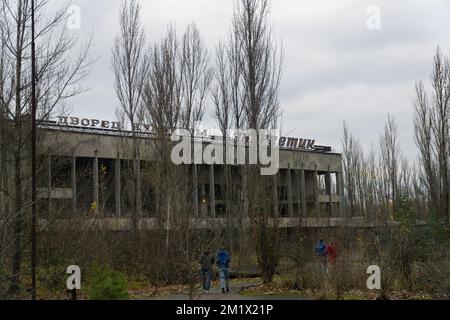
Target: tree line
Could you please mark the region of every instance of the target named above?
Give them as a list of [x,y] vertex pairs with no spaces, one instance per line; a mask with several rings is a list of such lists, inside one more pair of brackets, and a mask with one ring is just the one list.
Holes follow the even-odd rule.
[[418,81],[415,86],[415,95],[412,106],[414,130],[413,136],[418,152],[417,158],[413,161],[409,160],[403,155],[399,141],[399,131],[394,117],[389,113],[383,132],[380,136],[378,145],[372,145],[369,150],[364,150],[357,138],[353,137],[346,123],[344,123],[342,145],[346,195],[346,210],[349,216],[362,216],[372,221],[381,221],[394,220],[399,204],[406,199],[414,204],[417,220],[425,221],[430,218],[437,218],[443,223],[448,224],[450,215],[448,204],[449,199],[448,178],[450,149],[449,148],[449,118],[450,74],[449,55],[444,55],[438,46],[434,55],[429,85],[432,92],[426,92],[424,81]]

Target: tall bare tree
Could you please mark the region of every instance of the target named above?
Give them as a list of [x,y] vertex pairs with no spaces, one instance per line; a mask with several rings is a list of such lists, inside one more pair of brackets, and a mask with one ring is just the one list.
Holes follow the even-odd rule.
[[433,125],[428,97],[425,91],[423,82],[421,81],[416,84],[416,97],[414,103],[414,134],[416,145],[419,151],[419,163],[420,175],[422,179],[421,183],[425,186],[429,205],[431,210],[437,212],[439,208],[439,198],[437,180],[438,176],[433,150],[433,134],[432,129]]
[[398,192],[400,156],[400,151],[398,139],[399,132],[395,121],[392,115],[388,113],[388,118],[385,126],[384,133],[380,138],[380,166],[382,171],[383,179],[385,186],[385,199],[388,211],[395,212],[397,197],[398,199]]
[[343,137],[342,141],[343,153],[343,166],[345,178],[345,189],[347,201],[346,202],[349,207],[349,211],[350,217],[356,216],[360,208],[358,206],[358,174],[361,171],[362,155],[361,145],[360,145],[359,141],[354,138],[349,131],[347,124],[344,121],[343,130]]
[[[8,183],[2,191],[7,195],[11,202],[11,212],[5,213],[13,221],[12,236],[13,242],[11,264],[11,279],[9,291],[12,295],[17,293],[21,284],[22,264],[25,248],[28,244],[27,231],[27,218],[31,203],[28,166],[30,139],[30,106],[31,82],[30,69],[31,59],[29,51],[31,40],[31,0],[1,0],[0,5],[0,30],[3,61],[7,61],[11,68],[8,77],[4,79],[2,97],[2,134],[4,138],[2,148],[6,153],[5,157],[14,164],[10,169],[6,171]],[[92,61],[89,55],[90,40],[86,45],[81,47],[79,55],[74,57],[73,52],[77,47],[77,41],[68,31],[65,25],[68,6],[64,6],[52,15],[43,13],[49,9],[48,0],[37,0],[35,5],[36,21],[36,45],[37,67],[36,75],[38,108],[37,112],[38,122],[49,117],[60,107],[63,101],[83,91],[79,83],[87,74]],[[13,99],[7,94],[11,89],[14,93]]]
[[234,128],[239,129],[243,128],[245,123],[244,106],[244,100],[243,89],[241,84],[242,78],[241,66],[240,61],[240,52],[241,48],[239,39],[238,26],[235,22],[232,26],[229,37],[228,44],[226,48],[228,61],[229,65],[230,97],[230,101],[232,109]]
[[449,204],[449,183],[448,179],[449,163],[449,157],[450,153],[449,149],[450,93],[450,61],[448,56],[444,55],[438,46],[433,61],[433,68],[431,74],[431,84],[433,89],[431,95],[426,94],[423,83],[419,82],[416,86],[416,95],[414,103],[415,111],[415,133],[416,143],[419,149],[419,159],[421,167],[421,173],[428,192],[428,200],[430,209],[448,222],[450,213]]
[[180,52],[180,67],[181,71],[183,95],[182,106],[181,125],[183,128],[190,129],[194,128],[195,122],[201,121],[203,117],[205,108],[205,103],[212,78],[212,70],[209,66],[209,54],[201,38],[200,33],[196,25],[192,22],[187,28],[182,38]]
[[137,228],[137,219],[141,215],[142,197],[140,170],[140,152],[139,148],[140,144],[137,126],[140,120],[143,120],[143,94],[150,67],[150,60],[149,51],[146,44],[145,33],[141,21],[141,8],[138,0],[132,0],[130,1],[122,1],[122,5],[120,15],[120,33],[116,36],[113,49],[112,65],[115,77],[115,91],[120,105],[120,109],[124,114],[131,128],[132,134],[132,157],[133,161],[134,201],[134,216],[133,214],[134,227]]
[[[180,46],[174,26],[169,25],[165,36],[152,48],[149,76],[146,82],[144,94],[145,106],[145,116],[153,131],[156,139],[152,141],[152,147],[156,154],[157,160],[152,179],[155,192],[155,198],[156,214],[159,219],[161,229],[164,229],[164,224],[168,227],[178,204],[173,203],[173,198],[170,194],[170,190],[175,187],[172,183],[177,178],[169,179],[174,172],[171,167],[170,158],[170,134],[176,129],[183,125],[183,116],[189,117],[186,123],[188,127],[194,106],[194,96],[198,87],[192,91],[191,99],[188,103],[191,109],[190,113],[183,112],[183,75],[184,67],[182,61],[183,56],[180,52]],[[170,242],[170,230],[166,228],[165,250],[168,255]],[[188,39],[185,44],[191,49],[188,45]]]
[[270,7],[270,0],[239,0],[236,5],[233,20],[233,25],[240,48],[238,55],[242,74],[243,96],[245,115],[248,127],[253,129],[268,128],[273,124],[274,119],[277,119],[279,115],[279,106],[278,93],[282,70],[283,63],[283,55],[276,43],[273,39],[269,21]]
[[146,83],[144,95],[145,99],[146,116],[153,130],[163,137],[166,133],[176,129],[181,122],[182,114],[181,106],[182,92],[182,83],[181,72],[178,58],[179,46],[179,42],[177,39],[175,27],[169,25],[165,37],[157,44],[153,46],[151,57],[151,65],[148,80]]
[[[273,39],[269,17],[270,13],[270,0],[238,0],[235,4],[229,43],[227,51],[230,65],[231,103],[234,113],[235,121],[234,125],[239,128],[247,128],[256,130],[274,128],[277,124],[279,117],[279,87],[282,73],[283,59],[282,51],[275,40]],[[265,281],[271,281],[277,265],[279,257],[271,250],[265,250],[269,248],[276,248],[278,243],[277,236],[273,234],[276,230],[272,224],[278,212],[278,207],[269,214],[260,207],[257,198],[267,197],[267,184],[275,191],[277,187],[275,176],[270,183],[265,179],[258,178],[256,169],[244,167],[241,176],[241,211],[244,217],[251,214],[254,218],[257,254],[261,269],[265,276]],[[248,188],[249,184],[254,185],[262,182],[261,188]]]
[[[14,76],[13,63],[9,56],[7,55],[5,42],[2,41],[0,49],[0,265],[3,265],[5,257],[3,251],[7,241],[9,218],[10,195],[6,192],[8,188],[7,159],[8,148],[12,147],[7,142],[7,133],[5,129],[8,124],[8,116],[7,109],[14,97],[14,88],[12,79]],[[3,27],[0,32],[2,32],[1,39],[4,39],[3,32]],[[4,5],[1,2],[0,6]]]
[[232,128],[233,117],[232,117],[231,84],[229,70],[230,63],[229,63],[225,48],[223,43],[219,43],[216,49],[216,65],[214,71],[214,80],[211,91],[214,107],[213,115],[217,122],[223,136],[225,137],[227,133],[226,131]]
[[449,135],[450,107],[449,103],[450,95],[450,62],[448,57],[443,55],[438,47],[434,58],[433,69],[431,76],[431,80],[433,88],[433,106],[432,111],[433,131],[435,138],[434,144],[438,166],[438,170],[440,178],[439,184],[440,196],[440,215],[446,218],[447,222],[449,218],[449,183],[448,179],[449,163]]
[[[221,131],[224,144],[231,143],[229,134],[229,130],[232,129],[233,117],[233,71],[233,65],[230,61],[230,58],[223,43],[219,43],[216,49],[216,63],[214,71],[214,77],[213,84],[211,88],[211,94],[214,107],[213,116],[216,120]],[[232,203],[232,173],[229,166],[224,166],[224,184],[225,216],[228,222],[228,231],[230,247],[231,247],[233,231],[235,228],[233,218],[231,205]],[[227,151],[225,148],[224,153],[224,163],[226,163],[227,155]]]

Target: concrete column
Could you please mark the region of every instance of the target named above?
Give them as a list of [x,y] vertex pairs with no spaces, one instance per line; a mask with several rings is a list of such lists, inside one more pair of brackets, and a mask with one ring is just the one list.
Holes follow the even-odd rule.
[[337,192],[340,198],[339,209],[339,213],[342,218],[344,215],[345,198],[344,195],[344,185],[342,168],[341,167],[341,171],[336,174],[337,184]]
[[279,210],[278,191],[278,175],[280,174],[280,170],[276,175],[273,175],[273,213],[274,217],[277,217],[279,214]]
[[93,161],[93,202],[95,202],[96,206],[96,213],[98,213],[99,205],[99,176],[98,157],[98,151],[95,151],[95,155]]
[[142,217],[142,197],[141,178],[141,163],[139,155],[138,158],[135,163],[135,169],[136,175],[135,173],[136,181],[136,193],[135,197],[136,206],[137,210],[136,210],[138,217]]
[[243,211],[242,216],[243,214],[244,218],[248,218],[249,214],[249,209],[248,190],[248,177],[247,172],[248,174],[247,168],[248,167],[244,165],[242,169],[243,170],[242,175],[243,173],[242,180],[242,193],[241,195],[243,207]]
[[74,215],[76,214],[77,210],[77,188],[76,179],[77,181],[76,174],[76,150],[74,149],[72,153],[71,164],[71,176],[72,196],[72,210]]
[[201,187],[201,204],[200,209],[202,218],[206,218],[208,209],[207,211],[206,195],[205,178],[205,171],[204,166],[200,166],[199,172],[200,170],[201,183],[200,181]]
[[288,203],[288,211],[289,217],[293,217],[294,213],[293,212],[293,201],[292,182],[291,167],[289,163],[286,176],[287,180],[287,185]]
[[318,175],[317,164],[315,164],[313,187],[314,191],[314,200],[316,217],[319,218],[320,216],[320,203],[319,194]]
[[115,205],[116,215],[117,217],[121,217],[121,167],[120,154],[118,151],[115,161],[114,169],[115,187]]
[[300,171],[300,187],[301,207],[301,216],[304,218],[306,218],[307,213],[306,198],[305,171],[303,166],[302,169]]
[[[225,212],[226,216],[228,219],[232,219],[231,215],[232,209],[231,200],[232,202],[232,181],[231,177],[232,173],[232,167],[230,166],[224,165],[226,166],[222,166],[223,177],[222,186],[223,194],[223,198],[225,205]],[[231,242],[231,237],[230,240]]]
[[205,183],[201,183],[201,201],[202,199],[201,208],[201,215],[203,218],[207,216],[207,211],[206,196]]
[[214,169],[214,165],[211,165],[210,167],[209,182],[210,199],[211,217],[215,218],[216,217],[215,208],[215,188]]
[[300,217],[302,216],[301,199],[301,195],[300,176],[300,170],[295,170],[296,189],[295,191],[296,195],[297,203],[297,216]]
[[325,187],[326,193],[327,195],[331,195],[331,176],[330,167],[328,167],[328,170],[326,174],[325,175]]
[[198,218],[199,217],[198,192],[198,181],[197,164],[193,164],[192,167],[192,179],[193,191],[192,189],[193,195],[193,203],[194,213],[194,217]]
[[331,216],[333,216],[332,205],[332,186],[331,175],[331,171],[330,166],[328,166],[328,170],[325,177],[326,191],[327,196],[328,194],[329,199],[328,210],[328,214]]
[[48,210],[50,214],[52,211],[52,157],[50,154],[49,157],[47,165],[47,170],[48,178],[47,176],[48,181],[47,188],[47,192],[48,200],[47,198],[48,204]]

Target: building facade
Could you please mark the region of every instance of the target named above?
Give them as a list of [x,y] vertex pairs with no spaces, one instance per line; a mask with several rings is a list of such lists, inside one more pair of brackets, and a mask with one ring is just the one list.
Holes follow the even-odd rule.
[[[101,217],[118,229],[128,229],[132,206],[128,202],[129,190],[126,179],[129,174],[131,159],[123,149],[130,144],[130,133],[112,129],[94,128],[88,124],[84,127],[50,122],[40,126],[40,132],[46,136],[45,141],[49,146],[42,150],[52,150],[50,154],[41,154],[43,172],[46,172],[39,181],[39,195],[42,211],[52,206],[60,208],[64,217],[83,218],[96,211],[101,212]],[[280,137],[280,168],[275,180],[277,185],[273,200],[278,208],[277,213],[281,224],[286,227],[304,226],[302,227],[336,226],[342,224],[344,199],[341,155],[333,152],[329,147],[315,146],[313,140]],[[203,221],[214,219],[218,221],[225,218],[224,183],[224,166],[231,166],[233,184],[239,184],[239,171],[242,167],[238,165],[202,165],[192,165],[192,210],[190,214],[194,218]],[[148,141],[153,138],[150,134],[142,133],[139,139],[141,154],[137,169],[137,174],[140,182],[138,207],[141,228],[151,228],[154,223],[152,196],[152,186],[145,185],[145,181],[138,175],[147,162],[156,161]]]

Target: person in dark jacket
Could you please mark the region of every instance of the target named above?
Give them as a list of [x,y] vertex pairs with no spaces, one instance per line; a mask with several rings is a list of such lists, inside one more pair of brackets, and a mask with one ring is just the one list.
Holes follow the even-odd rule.
[[231,261],[230,254],[226,251],[224,247],[223,247],[217,252],[216,262],[219,269],[220,281],[220,282],[222,293],[229,292],[229,265]]
[[214,262],[214,256],[210,254],[209,250],[205,250],[203,254],[201,256],[199,262],[201,266],[202,284],[204,294],[205,293],[209,293],[209,291],[211,287],[212,273],[212,269]]

